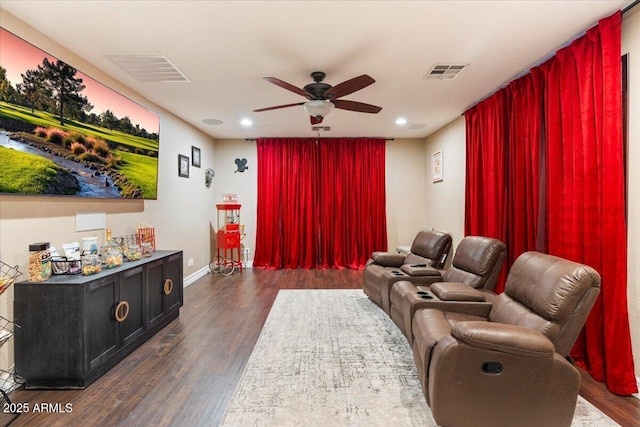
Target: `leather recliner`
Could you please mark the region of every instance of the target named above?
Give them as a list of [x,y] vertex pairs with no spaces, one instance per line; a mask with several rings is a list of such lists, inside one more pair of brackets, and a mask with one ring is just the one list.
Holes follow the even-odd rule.
[[[493,291],[506,256],[506,245],[498,239],[480,236],[465,236],[456,248],[450,267],[443,272],[442,282],[430,284],[430,289],[405,281],[398,282],[393,287],[390,294],[390,315],[393,321],[401,330],[411,344],[413,339],[412,332],[412,321],[415,312],[422,308],[437,308],[446,311],[449,305],[455,304],[459,307],[468,306],[468,312],[472,314],[486,312],[478,302],[491,301],[495,295]],[[427,297],[429,289],[431,297]],[[456,312],[462,308],[456,308]]]
[[427,285],[442,280],[442,270],[451,249],[452,241],[451,235],[447,232],[429,229],[423,229],[417,235],[412,243],[410,252],[406,254],[387,252],[374,252],[364,269],[363,289],[366,295],[389,315],[390,313],[389,293],[394,283],[401,280],[409,280],[415,283]]
[[561,427],[571,425],[579,390],[580,374],[566,358],[595,302],[600,289],[600,276],[593,268],[557,257],[536,252],[527,252],[518,257],[510,270],[504,292],[496,296],[487,317],[429,309],[416,311],[413,321],[414,342],[412,348],[423,392],[438,425],[461,427],[539,426],[550,425]]

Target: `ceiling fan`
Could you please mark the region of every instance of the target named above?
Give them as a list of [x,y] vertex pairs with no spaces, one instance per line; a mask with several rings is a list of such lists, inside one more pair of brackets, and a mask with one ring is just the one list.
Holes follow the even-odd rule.
[[367,113],[378,113],[382,108],[377,106],[360,102],[338,99],[371,85],[375,80],[367,75],[362,75],[333,86],[323,82],[326,75],[324,72],[317,71],[311,73],[314,83],[308,84],[302,89],[274,77],[264,77],[264,79],[278,86],[303,96],[309,100],[304,102],[276,106],[252,110],[255,112],[259,112],[302,105],[310,115],[311,124],[313,125],[321,123],[324,116],[334,108]]

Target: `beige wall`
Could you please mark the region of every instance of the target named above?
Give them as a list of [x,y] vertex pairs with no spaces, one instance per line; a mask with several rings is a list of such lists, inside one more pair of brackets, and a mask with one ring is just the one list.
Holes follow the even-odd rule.
[[[465,164],[466,160],[465,137],[465,127],[464,118],[460,117],[431,135],[426,140],[426,155],[427,167],[425,173],[427,206],[426,217],[427,223],[439,229],[447,230],[452,235],[454,248],[464,236],[465,181]],[[438,150],[442,150],[443,156],[443,180],[439,182],[433,182],[431,172],[431,155]]]
[[424,177],[427,164],[425,156],[424,139],[396,139],[386,142],[386,176],[385,180],[386,190],[388,249],[393,251],[397,245],[410,245],[418,231],[425,226],[439,227],[427,221],[426,184]]
[[[245,225],[245,231],[246,235],[242,242],[243,246],[249,249],[248,259],[252,261],[255,249],[256,235],[257,189],[257,157],[256,142],[242,139],[216,139],[215,144],[216,155],[213,168],[216,174],[213,183],[214,195],[216,203],[222,203],[222,194],[237,194],[238,200],[241,205],[240,218],[240,223]],[[235,162],[237,158],[241,159],[246,158],[248,169],[241,173],[236,171],[237,167]],[[211,226],[217,231],[217,221],[216,212],[214,212],[214,221]]]
[[629,54],[629,97],[628,156],[628,179],[627,183],[628,193],[628,304],[633,352],[635,356],[635,375],[640,383],[640,257],[640,120],[640,82],[638,78],[640,67],[640,8],[636,7],[634,13],[625,15],[623,21],[622,51]]

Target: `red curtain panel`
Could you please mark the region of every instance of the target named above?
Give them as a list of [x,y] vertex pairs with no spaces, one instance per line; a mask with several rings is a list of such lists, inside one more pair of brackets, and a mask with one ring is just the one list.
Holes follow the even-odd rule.
[[555,55],[551,59],[466,112],[467,140],[467,202],[464,233],[500,237],[508,246],[507,267],[524,251],[533,249],[585,263],[597,269],[602,278],[601,294],[572,352],[575,361],[615,393],[625,395],[637,392],[631,346],[627,307],[627,256],[621,90],[621,13],[617,12]]
[[256,245],[253,266],[272,269],[301,267],[310,268],[315,267],[317,255],[317,244],[316,229],[317,217],[315,185],[318,169],[316,139],[293,138],[287,139],[277,139],[261,139],[257,140],[258,178]]
[[[507,96],[506,91],[502,90],[473,107],[465,113],[466,127],[466,148],[465,223],[465,235],[471,235],[492,237],[506,242],[506,172],[507,110]],[[496,283],[496,291],[501,292],[504,288],[506,274],[504,268]]]
[[318,266],[322,268],[337,268],[348,267],[356,269],[363,268],[373,251],[387,250],[385,175],[385,140],[361,138],[350,139],[344,138],[321,139],[318,144],[320,152],[319,201],[320,222],[319,235],[321,256]]
[[287,268],[362,268],[374,250],[387,250],[385,179],[385,139],[353,138],[291,139],[273,138],[257,140],[258,167],[257,240],[253,266],[272,269]]
[[505,218],[507,254],[506,265],[508,270],[517,257],[529,250],[546,251],[544,235],[545,223],[540,223],[541,211],[546,206],[543,199],[545,192],[540,192],[540,181],[545,177],[541,165],[544,155],[541,137],[542,123],[542,100],[543,80],[541,70],[534,69],[528,74],[512,82],[507,86],[509,123],[507,134],[508,138],[506,146],[507,154],[507,190],[506,194],[507,214]]
[[548,181],[547,192],[548,249],[550,253],[585,263],[594,267],[602,276],[601,294],[571,355],[597,379],[605,382],[612,392],[625,395],[637,392],[631,348],[627,306],[627,256],[621,86],[621,12],[601,22],[542,66],[546,81],[545,110]]

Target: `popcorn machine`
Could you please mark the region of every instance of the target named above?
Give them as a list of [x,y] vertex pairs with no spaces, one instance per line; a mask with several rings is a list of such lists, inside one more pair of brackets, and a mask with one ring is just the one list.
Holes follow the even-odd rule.
[[241,241],[244,236],[244,226],[240,224],[240,210],[241,206],[237,201],[236,195],[223,195],[223,203],[216,204],[217,212],[217,254],[210,264],[210,268],[212,272],[218,272],[223,275],[231,275],[236,268],[241,272],[243,268],[241,258]]

